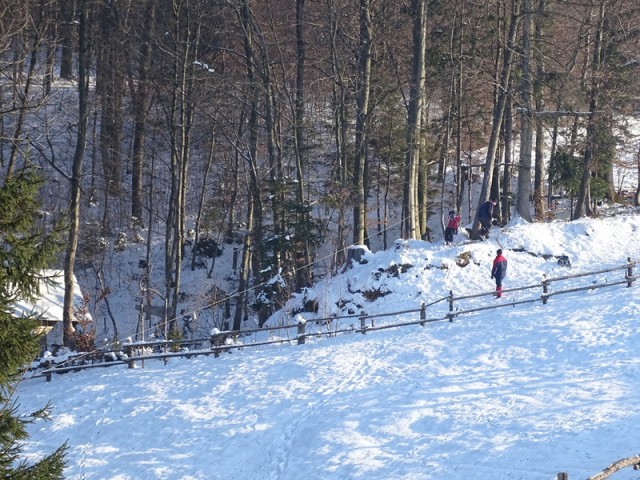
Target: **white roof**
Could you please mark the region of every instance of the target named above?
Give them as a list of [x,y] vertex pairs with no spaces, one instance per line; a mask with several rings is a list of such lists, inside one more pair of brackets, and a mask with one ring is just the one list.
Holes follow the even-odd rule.
[[[43,277],[49,279],[49,281],[42,280],[40,286],[40,298],[35,301],[35,303],[23,300],[18,301],[14,308],[15,315],[19,317],[29,315],[34,313],[42,316],[42,320],[62,322],[63,318],[64,292],[64,275],[62,270],[43,270]],[[81,290],[74,276],[73,278],[74,286],[74,306],[82,306],[83,296]]]

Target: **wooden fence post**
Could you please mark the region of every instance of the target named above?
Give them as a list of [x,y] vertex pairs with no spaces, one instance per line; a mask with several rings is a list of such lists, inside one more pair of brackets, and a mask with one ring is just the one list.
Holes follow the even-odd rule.
[[363,314],[361,314],[360,319],[361,333],[364,334],[366,333],[367,326],[366,325],[366,316]]
[[548,292],[549,282],[546,278],[546,275],[543,275],[542,287],[543,289],[542,297],[542,301],[543,305],[546,305],[548,300]]
[[127,345],[125,351],[126,349],[127,357],[127,364],[129,369],[131,369],[135,368],[135,361],[133,353],[134,350],[132,345]]
[[628,257],[627,262],[627,275],[626,275],[628,282],[627,281],[627,286],[628,288],[632,286],[634,280],[633,277],[633,264],[630,257]]
[[450,290],[449,295],[449,313],[448,318],[449,316],[449,322],[453,322],[454,315],[453,313],[454,309],[453,300],[453,294],[452,290]]
[[425,326],[426,322],[425,323],[426,317],[426,304],[423,302],[421,302],[420,313],[420,320],[421,320],[420,324],[421,326]]
[[214,349],[214,356],[215,358],[219,357],[220,353],[220,349],[219,348],[222,344],[224,336],[216,329],[215,330],[217,331],[212,332],[211,340],[210,340],[212,348]]
[[298,315],[297,318],[297,344],[300,345],[305,344],[305,331],[306,321],[302,316]]

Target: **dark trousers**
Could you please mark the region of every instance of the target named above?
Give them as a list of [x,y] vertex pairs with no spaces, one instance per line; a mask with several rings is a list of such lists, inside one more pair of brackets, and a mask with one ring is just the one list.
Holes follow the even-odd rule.
[[444,235],[445,242],[449,243],[453,242],[453,238],[456,231],[455,229],[450,227],[446,227],[445,232],[445,237]]
[[479,217],[479,219],[482,229],[488,231],[490,230],[492,226],[492,222],[491,218],[483,217]]

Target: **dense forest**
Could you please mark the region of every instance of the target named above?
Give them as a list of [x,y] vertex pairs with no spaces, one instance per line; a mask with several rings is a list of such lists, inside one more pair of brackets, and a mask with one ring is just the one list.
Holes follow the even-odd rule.
[[[0,172],[2,184],[31,164],[43,179],[41,225],[66,224],[65,246],[57,265],[65,271],[65,345],[72,343],[72,274],[79,264],[89,264],[108,238],[114,244],[126,237],[142,243],[163,238],[162,292],[175,319],[180,302],[181,269],[196,268],[196,257],[186,258],[184,246],[239,242],[237,293],[233,298],[232,327],[237,330],[247,309],[260,305],[263,320],[292,294],[312,284],[318,249],[333,251],[332,269],[344,264],[348,245],[368,245],[375,235],[384,249],[396,238],[432,240],[429,219],[447,209],[475,211],[468,198],[470,182],[481,182],[480,202],[498,198],[497,221],[504,224],[515,214],[528,221],[548,220],[551,197],[558,193],[574,198],[571,219],[594,214],[599,200],[640,202],[640,190],[624,191],[614,181],[618,147],[625,144],[625,120],[640,111],[640,6],[636,0],[393,0],[22,0],[3,0],[0,24]],[[640,151],[635,153],[636,164],[624,166],[640,174]],[[268,282],[277,273],[287,284]]]

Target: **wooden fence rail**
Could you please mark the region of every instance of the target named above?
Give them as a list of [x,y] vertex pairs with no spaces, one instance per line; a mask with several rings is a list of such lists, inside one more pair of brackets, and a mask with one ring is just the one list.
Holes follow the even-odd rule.
[[[624,458],[613,463],[600,472],[588,478],[587,480],[605,480],[615,473],[627,467],[631,467],[635,470],[640,470],[640,455],[635,455],[635,456]],[[565,472],[561,472],[556,475],[556,480],[569,480],[569,475]]]
[[[210,337],[176,341],[165,340],[150,342],[138,342],[126,344],[120,350],[98,350],[76,356],[60,364],[42,371],[28,378],[46,377],[47,381],[51,381],[53,373],[64,373],[92,368],[126,364],[130,368],[134,368],[137,361],[143,362],[148,359],[161,359],[165,361],[173,357],[187,357],[213,354],[216,358],[223,352],[233,349],[241,349],[259,346],[297,342],[298,346],[304,344],[307,337],[335,336],[354,332],[364,334],[368,332],[415,325],[424,326],[428,323],[443,321],[451,322],[457,317],[495,309],[539,302],[544,305],[552,297],[567,294],[626,284],[629,289],[636,280],[633,271],[637,263],[628,258],[626,265],[596,271],[545,279],[541,283],[503,290],[503,294],[525,291],[542,291],[539,295],[509,302],[500,302],[476,307],[458,308],[465,301],[485,297],[495,297],[494,291],[469,295],[455,296],[451,290],[448,296],[436,300],[428,304],[424,303],[418,308],[385,313],[371,314],[364,313],[320,318],[314,318],[308,321],[299,315],[296,316],[296,323],[271,327],[238,331],[215,331]],[[624,270],[624,280],[600,283],[554,291],[550,291],[551,284],[572,279],[590,277]],[[238,343],[237,338],[259,333],[283,331],[288,332],[295,328],[295,336],[248,343]],[[393,317],[419,313],[417,320],[375,324],[376,319]],[[427,319],[427,309],[440,303],[448,304],[448,310],[436,316]],[[309,323],[317,325],[336,325],[332,330],[310,332],[306,330]],[[341,320],[359,320],[359,326],[352,324],[347,327],[338,327]],[[195,350],[186,350],[192,346]],[[104,361],[109,357],[113,361]]]

